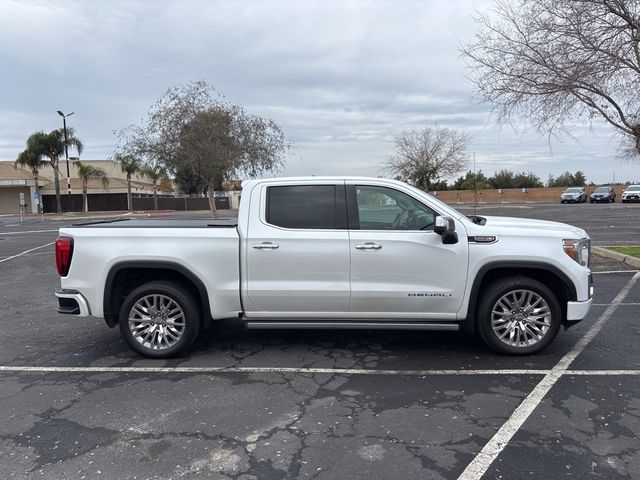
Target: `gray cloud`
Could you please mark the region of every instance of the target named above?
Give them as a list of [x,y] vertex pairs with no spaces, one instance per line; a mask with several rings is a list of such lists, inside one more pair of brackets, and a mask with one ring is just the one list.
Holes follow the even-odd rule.
[[488,173],[501,168],[531,170],[546,179],[547,174],[582,168],[593,181],[608,182],[615,168],[618,178],[633,179],[633,167],[615,163],[616,139],[605,125],[577,126],[574,138],[548,140],[524,128],[517,134],[510,128],[498,129],[489,119],[488,106],[475,103],[457,47],[471,37],[475,28],[471,14],[490,7],[491,1],[293,1],[191,1],[31,2],[4,0],[0,5],[0,63],[3,67],[0,88],[0,159],[13,160],[32,131],[59,127],[58,109],[77,112],[70,121],[86,144],[85,158],[104,158],[112,154],[116,140],[111,131],[139,121],[166,87],[202,78],[217,88],[231,101],[279,122],[297,146],[288,159],[284,174],[376,175],[392,147],[392,135],[404,129],[436,124],[463,129],[473,135],[477,166]]

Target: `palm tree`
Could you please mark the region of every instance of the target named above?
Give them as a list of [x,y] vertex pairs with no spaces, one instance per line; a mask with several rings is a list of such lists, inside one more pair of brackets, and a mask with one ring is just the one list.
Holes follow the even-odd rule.
[[38,194],[39,201],[41,204],[42,200],[39,194],[39,169],[44,166],[48,163],[45,159],[44,161],[41,156],[35,153],[31,149],[27,148],[19,154],[15,161],[15,165],[24,167],[30,169],[34,179],[35,183],[35,190]]
[[[60,158],[65,152],[65,138],[64,131],[60,129],[56,129],[47,134],[43,131],[33,133],[27,140],[27,150],[30,150],[32,155],[35,155],[41,158],[46,158],[48,162],[53,168],[56,194],[57,212],[61,213],[60,185],[59,178],[59,162]],[[75,130],[72,128],[67,128],[67,134],[66,147],[74,146],[80,155],[83,150],[83,145],[80,139],[75,136]]]
[[106,173],[103,169],[95,167],[89,164],[84,164],[79,161],[75,164],[78,171],[78,175],[82,181],[83,209],[84,213],[88,211],[87,193],[89,178],[97,178],[101,180],[103,186],[106,187],[108,183],[108,178]]
[[128,207],[129,211],[132,211],[131,178],[133,174],[138,173],[141,169],[141,164],[140,160],[136,157],[129,155],[116,154],[114,157],[114,160],[119,163],[122,172],[126,173],[127,183],[128,193],[127,191],[128,199]]
[[147,177],[152,181],[154,198],[154,209],[158,211],[158,206],[157,189],[158,183],[163,180],[168,179],[168,175],[166,170],[162,167],[156,164],[152,165],[147,164],[143,166],[140,170],[141,173]]

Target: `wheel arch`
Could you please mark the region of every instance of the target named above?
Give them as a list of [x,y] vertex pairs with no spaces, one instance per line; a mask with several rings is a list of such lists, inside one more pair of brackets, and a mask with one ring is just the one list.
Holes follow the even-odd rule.
[[532,278],[548,286],[556,296],[560,304],[562,315],[562,324],[566,324],[567,302],[577,300],[577,294],[576,287],[566,274],[557,267],[548,263],[540,262],[512,261],[501,261],[489,263],[480,268],[473,282],[471,289],[466,317],[463,323],[464,331],[475,332],[477,328],[477,311],[480,295],[483,289],[499,277],[520,275]]
[[146,283],[157,280],[173,281],[188,289],[198,300],[202,318],[201,327],[205,330],[210,324],[212,319],[209,299],[206,287],[200,278],[183,265],[174,262],[162,261],[123,261],[112,266],[108,273],[105,281],[103,297],[103,312],[105,321],[109,327],[115,327],[118,323],[119,310],[125,297],[134,289]]

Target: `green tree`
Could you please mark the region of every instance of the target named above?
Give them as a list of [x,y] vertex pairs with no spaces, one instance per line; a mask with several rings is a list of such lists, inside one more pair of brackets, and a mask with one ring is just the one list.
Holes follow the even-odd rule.
[[132,212],[132,201],[131,184],[132,176],[140,171],[142,165],[139,159],[132,155],[116,154],[113,159],[118,163],[120,167],[122,172],[126,174],[127,184],[127,188],[128,210]]
[[430,187],[431,191],[444,191],[450,189],[446,180],[442,180],[437,182],[432,182]]
[[140,173],[145,176],[151,181],[153,186],[154,204],[154,209],[158,211],[158,199],[157,194],[158,184],[163,180],[168,179],[168,175],[165,168],[157,164],[146,164],[140,168]]
[[540,178],[532,172],[522,172],[517,174],[516,174],[513,180],[513,188],[534,188],[543,187],[543,184]]
[[570,171],[566,171],[556,178],[552,175],[549,176],[548,185],[550,187],[564,187],[581,186],[585,186],[587,182],[584,173],[578,169],[573,175]]
[[182,168],[176,169],[174,179],[176,184],[184,195],[194,195],[207,194],[208,185],[203,179],[189,168]]
[[496,189],[502,189],[515,188],[514,184],[514,180],[515,174],[511,170],[503,169],[494,174],[493,176],[488,179],[489,184]]
[[454,190],[472,190],[477,191],[491,187],[487,178],[481,170],[476,171],[478,172],[467,171],[465,175],[460,177],[454,182],[453,187]]
[[206,183],[212,215],[217,216],[213,197],[216,184],[242,176],[253,178],[266,172],[275,172],[282,166],[283,158],[289,146],[280,127],[274,121],[247,113],[242,107],[230,104],[221,98],[214,89],[205,82],[194,82],[187,85],[168,89],[150,109],[146,120],[142,125],[131,126],[119,132],[120,141],[119,152],[138,155],[149,162],[161,165],[174,175],[179,171],[194,173]]
[[587,184],[587,180],[585,175],[583,171],[578,170],[574,175],[574,181],[577,186],[584,186]]
[[83,211],[88,212],[88,207],[87,192],[89,179],[94,178],[99,179],[105,188],[108,184],[108,177],[105,171],[102,169],[89,164],[78,161],[75,164],[79,177],[82,183]]
[[15,161],[15,165],[30,169],[35,182],[35,189],[38,193],[39,203],[43,202],[39,193],[39,170],[49,162],[43,160],[42,156],[27,148],[19,154]]
[[[54,172],[57,212],[61,213],[60,185],[59,176],[59,165],[60,157],[64,155],[65,151],[65,140],[64,131],[59,128],[48,133],[42,131],[33,133],[27,140],[27,146],[26,150],[29,150],[29,154],[41,158],[46,158]],[[67,128],[67,136],[66,147],[75,147],[78,153],[81,154],[83,150],[83,145],[80,139],[76,137],[74,128]]]

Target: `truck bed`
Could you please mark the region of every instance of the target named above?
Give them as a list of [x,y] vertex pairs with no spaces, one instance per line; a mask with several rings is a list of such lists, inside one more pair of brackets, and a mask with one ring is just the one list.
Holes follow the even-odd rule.
[[118,218],[116,219],[109,219],[76,223],[71,226],[74,227],[109,228],[235,228],[237,225],[237,219],[162,219]]

